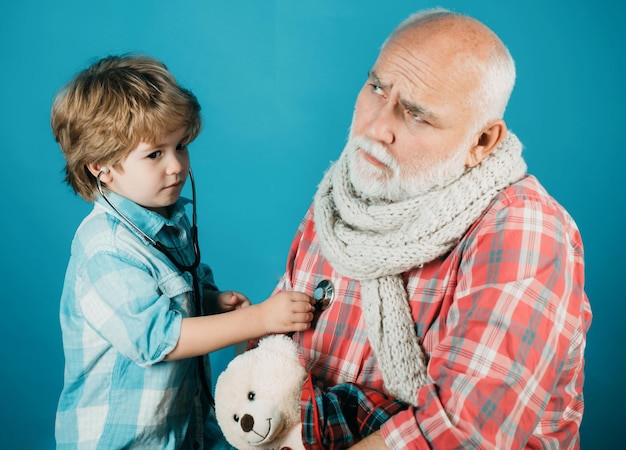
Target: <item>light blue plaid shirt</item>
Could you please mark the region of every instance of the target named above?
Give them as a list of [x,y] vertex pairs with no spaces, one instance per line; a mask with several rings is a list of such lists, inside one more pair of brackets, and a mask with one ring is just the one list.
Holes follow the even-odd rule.
[[[74,238],[61,301],[60,316],[65,356],[65,379],[56,417],[57,449],[157,449],[218,448],[209,440],[221,438],[213,415],[208,413],[198,379],[196,358],[167,362],[162,360],[175,346],[179,337],[182,318],[194,315],[192,278],[188,273],[181,274],[169,260],[119,218],[103,199],[99,197],[92,211],[80,225]],[[163,243],[180,263],[190,264],[194,258],[189,222],[183,206],[190,201],[182,198],[174,205],[170,220],[113,193],[107,196],[126,216],[148,235]],[[200,265],[198,272],[202,287],[217,290],[209,266]]]

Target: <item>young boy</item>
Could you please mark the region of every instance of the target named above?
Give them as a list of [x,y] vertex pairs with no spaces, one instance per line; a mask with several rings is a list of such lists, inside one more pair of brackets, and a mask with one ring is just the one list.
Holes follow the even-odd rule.
[[178,197],[190,171],[188,146],[201,130],[200,107],[193,93],[180,87],[162,63],[142,54],[106,57],[78,74],[55,98],[50,125],[66,159],[66,180],[79,195],[95,206],[79,227],[74,238],[61,301],[60,316],[66,362],[64,386],[57,411],[56,434],[58,449],[205,449],[225,446],[203,389],[204,365],[198,358],[220,348],[271,333],[307,330],[313,317],[312,298],[297,292],[282,293],[253,306],[241,293],[218,291],[209,267],[199,263],[195,226],[191,227],[183,206],[190,201]]

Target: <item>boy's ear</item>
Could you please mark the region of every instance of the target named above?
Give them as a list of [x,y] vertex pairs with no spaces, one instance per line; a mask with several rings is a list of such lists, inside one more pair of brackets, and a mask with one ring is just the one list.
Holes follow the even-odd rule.
[[471,147],[466,160],[465,165],[470,168],[477,166],[480,162],[494,150],[505,137],[507,128],[505,122],[501,119],[497,119],[485,127],[479,134],[477,140],[472,147]]
[[111,181],[111,176],[109,167],[104,164],[100,163],[90,163],[86,166],[93,176],[97,178],[99,174],[101,182],[106,183]]

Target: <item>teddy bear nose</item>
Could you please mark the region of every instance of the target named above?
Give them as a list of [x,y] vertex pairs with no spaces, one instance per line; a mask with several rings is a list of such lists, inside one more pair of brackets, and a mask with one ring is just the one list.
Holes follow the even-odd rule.
[[254,426],[254,419],[251,415],[247,414],[246,414],[241,418],[240,425],[241,427],[244,432],[248,432],[252,430]]

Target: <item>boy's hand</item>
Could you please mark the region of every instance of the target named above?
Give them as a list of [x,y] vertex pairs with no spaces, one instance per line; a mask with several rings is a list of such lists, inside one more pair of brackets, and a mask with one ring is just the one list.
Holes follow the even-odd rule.
[[303,331],[309,328],[314,316],[314,299],[304,293],[287,291],[279,293],[269,298],[259,305],[261,313],[260,321],[262,320],[266,328],[268,333],[284,333],[296,331]]
[[226,312],[231,311],[245,307],[249,306],[251,303],[247,296],[241,293],[234,291],[226,291],[224,292],[220,292],[217,297],[217,302],[220,312]]

